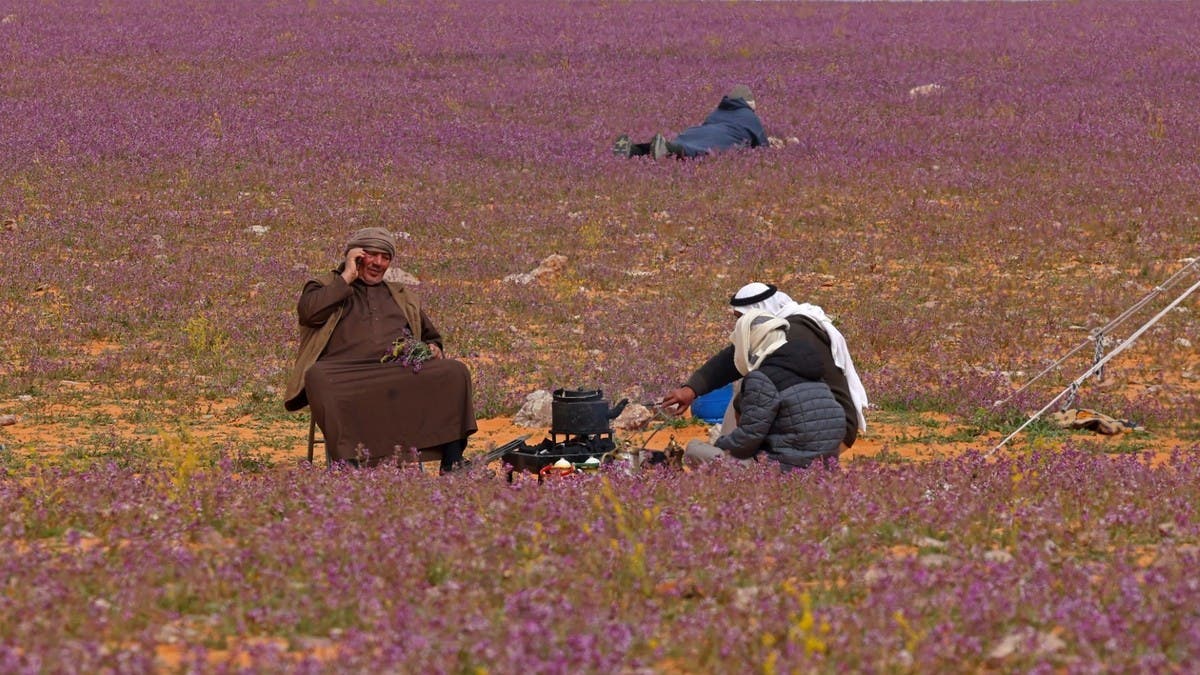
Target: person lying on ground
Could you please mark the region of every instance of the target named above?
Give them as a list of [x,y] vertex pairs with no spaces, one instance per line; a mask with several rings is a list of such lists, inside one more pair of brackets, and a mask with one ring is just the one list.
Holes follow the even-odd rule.
[[424,310],[416,293],[400,283],[383,280],[396,252],[395,238],[387,229],[372,227],[354,232],[344,247],[344,260],[334,271],[306,281],[296,306],[301,337],[285,395],[285,408],[292,412],[310,404],[315,422],[323,433],[330,461],[371,466],[394,456],[403,461],[415,451],[440,451],[443,473],[462,461],[468,437],[477,430],[473,407],[473,388],[469,369],[461,362],[444,356],[443,337]]
[[628,135],[621,135],[614,144],[613,153],[619,156],[630,157],[650,155],[657,160],[669,155],[679,158],[694,158],[734,148],[748,147],[753,148],[766,146],[771,143],[756,112],[756,104],[750,89],[744,85],[737,85],[726,95],[700,125],[691,127],[669,140],[662,134],[656,134],[651,141],[644,143],[632,143]]
[[737,459],[752,459],[762,453],[788,470],[794,467],[807,468],[815,459],[836,458],[845,433],[844,411],[827,384],[822,381],[823,365],[819,353],[806,342],[787,342],[788,321],[759,310],[744,312],[737,321],[730,337],[734,351],[735,368],[743,376],[738,423],[732,430],[722,428],[722,435],[712,445],[696,440],[689,442],[684,458],[696,463],[730,456]]
[[[755,282],[743,286],[730,300],[734,315],[739,316],[747,311],[760,310],[789,322],[787,333],[789,342],[805,342],[821,357],[824,380],[845,412],[844,450],[852,446],[860,432],[866,429],[865,410],[869,404],[865,390],[857,373],[844,336],[833,324],[821,307],[807,303],[800,304],[773,285]],[[729,345],[712,357],[689,377],[686,383],[666,394],[660,404],[667,411],[682,414],[696,398],[738,380],[742,376],[735,366],[733,345]],[[737,404],[736,395],[731,402],[723,428],[736,425],[733,413]]]

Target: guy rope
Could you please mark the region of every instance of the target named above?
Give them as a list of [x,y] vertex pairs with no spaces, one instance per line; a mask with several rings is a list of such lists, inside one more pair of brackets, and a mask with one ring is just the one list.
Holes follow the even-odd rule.
[[1200,280],[1194,284],[1117,346],[1114,350],[1103,356],[1103,341],[1106,334],[1157,296],[1171,287],[1188,272],[1197,268],[1200,258],[1193,258],[1170,278],[1113,320],[1093,333],[1088,340],[1073,349],[1053,364],[1044,370],[1007,398],[996,403],[996,407],[1011,399],[1026,389],[1035,381],[1059,365],[1067,358],[1076,353],[1090,341],[1094,341],[1096,345],[1093,365],[1058,394],[1045,406],[1028,419],[987,453],[983,457],[988,458],[1003,447],[1013,438],[1054,406],[1060,399],[1069,394],[1068,401],[1072,401],[1080,385],[1089,377],[1101,372],[1106,363],[1133,344],[1140,336],[1200,287]]

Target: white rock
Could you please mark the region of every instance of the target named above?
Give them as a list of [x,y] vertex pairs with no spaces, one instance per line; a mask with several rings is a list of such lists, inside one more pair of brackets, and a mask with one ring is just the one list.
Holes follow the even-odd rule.
[[645,429],[654,416],[650,410],[641,404],[629,404],[613,422],[614,429],[623,430],[636,430]]
[[539,266],[530,272],[522,273],[515,273],[504,277],[504,281],[526,285],[544,277],[556,275],[565,268],[568,260],[565,256],[557,254],[552,254],[543,260]]
[[1005,550],[997,549],[993,549],[984,553],[983,557],[985,561],[996,563],[1005,563],[1012,562],[1014,559],[1012,555]]
[[527,285],[533,282],[536,278],[530,273],[514,273],[504,277],[504,282],[516,283],[520,285]]
[[416,286],[422,283],[417,277],[397,266],[389,266],[384,275],[384,281],[400,283],[410,286]]
[[553,398],[551,393],[546,390],[536,390],[527,396],[525,401],[513,420],[514,424],[524,427],[547,428],[552,424],[552,406]]
[[863,581],[868,585],[872,585],[886,581],[890,578],[890,574],[885,570],[878,567],[872,566],[865,571],[863,575]]
[[1011,633],[1003,638],[988,654],[989,659],[999,660],[1004,659],[1015,654],[1024,647],[1031,647],[1031,653],[1036,656],[1043,656],[1061,650],[1067,646],[1063,640],[1054,634],[1043,632],[1036,632],[1029,628],[1025,628]]
[[743,612],[751,610],[762,593],[762,589],[758,586],[748,586],[734,588],[733,606]]
[[246,231],[259,236],[265,235],[270,229],[269,227],[260,225],[254,225],[247,228],[246,227]]
[[919,97],[932,95],[940,92],[945,88],[941,85],[936,83],[929,83],[911,88],[908,93],[909,97],[914,99]]

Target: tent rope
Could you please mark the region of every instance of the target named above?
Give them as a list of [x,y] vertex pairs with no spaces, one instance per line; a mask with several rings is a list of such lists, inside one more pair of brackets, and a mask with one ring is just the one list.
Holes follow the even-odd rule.
[[1013,438],[1052,407],[1056,401],[1072,390],[1077,390],[1079,385],[1090,376],[1099,371],[1109,361],[1130,346],[1144,333],[1164,316],[1200,287],[1199,280],[1172,302],[1122,342],[1112,351],[1089,368],[1085,373],[1074,380],[1067,388],[1051,399],[1049,403],[1027,420],[987,453],[983,457],[988,458],[1003,447]]
[[[1094,365],[1100,361],[1103,355],[1105,337],[1118,326],[1162,293],[1168,291],[1194,268],[1200,265],[1200,257],[1188,259],[1188,263],[1161,284],[1153,288],[1149,293],[1108,323],[1092,332],[1088,338],[1048,366],[1008,396],[994,403],[992,408],[997,408],[1014,399],[1043,377],[1055,369],[1090,343],[1094,343]],[[1102,371],[1097,371],[1097,379],[1102,379]]]

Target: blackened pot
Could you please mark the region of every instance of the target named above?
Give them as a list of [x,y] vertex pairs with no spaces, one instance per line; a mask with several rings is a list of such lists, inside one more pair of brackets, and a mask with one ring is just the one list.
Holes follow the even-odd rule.
[[603,398],[603,390],[574,390],[558,389],[553,392],[552,407],[552,421],[551,432],[557,434],[574,434],[585,435],[610,433],[610,411],[607,403]]

